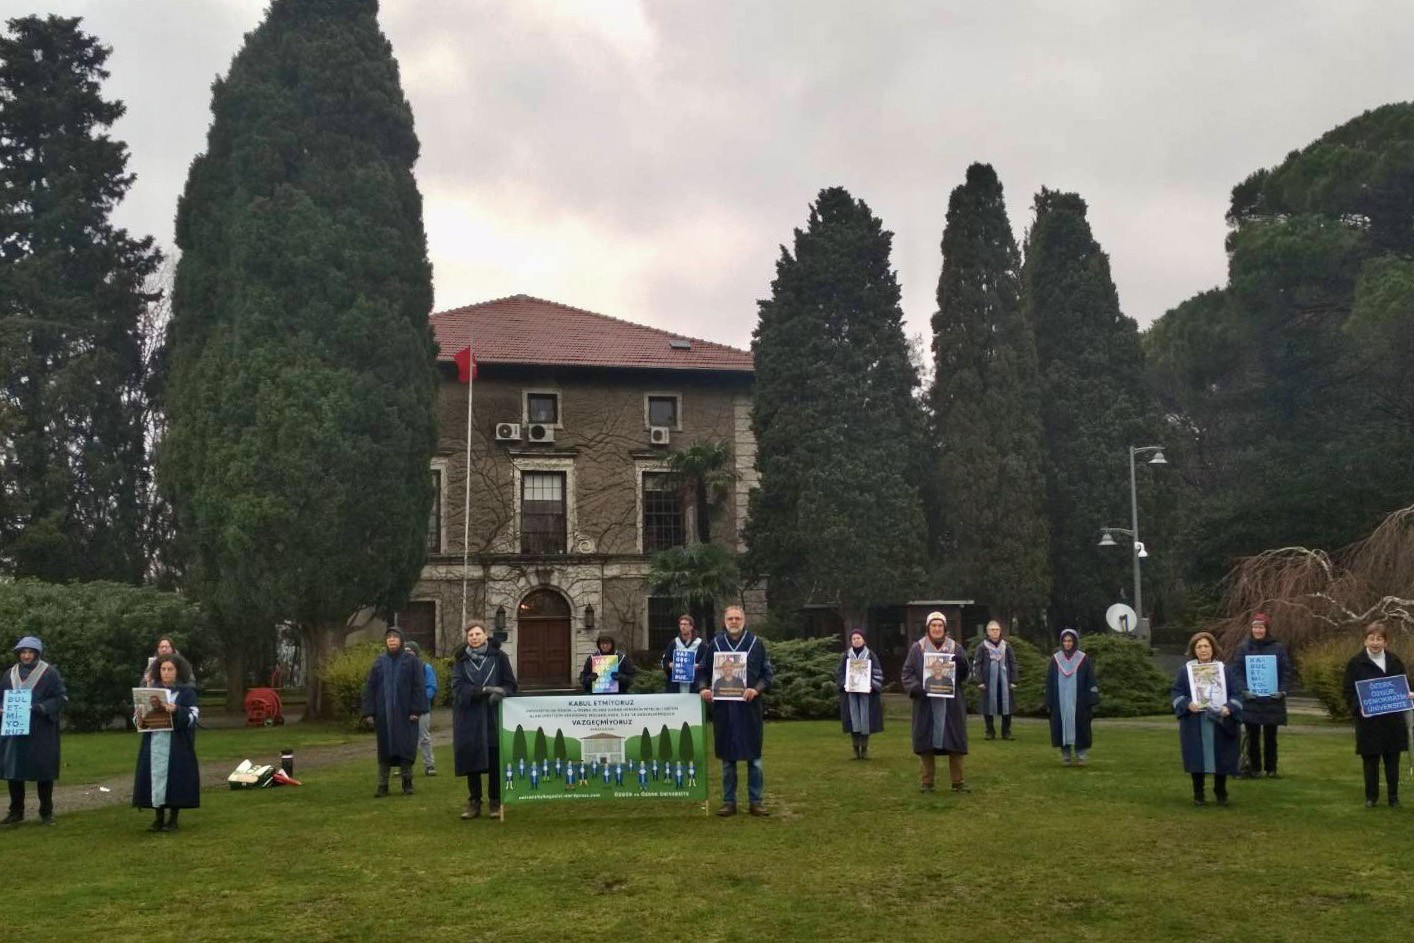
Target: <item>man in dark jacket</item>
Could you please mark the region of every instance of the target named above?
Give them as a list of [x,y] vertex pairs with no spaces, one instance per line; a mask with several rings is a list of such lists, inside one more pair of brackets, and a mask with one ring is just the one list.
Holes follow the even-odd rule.
[[745,688],[741,700],[721,701],[715,705],[713,721],[715,752],[722,765],[723,804],[716,814],[726,817],[736,814],[737,762],[747,762],[749,811],[754,816],[768,816],[763,803],[764,777],[761,761],[764,728],[761,695],[768,689],[774,677],[765,642],[747,630],[744,609],[731,605],[724,613],[725,632],[715,635],[698,665],[697,681],[702,699],[710,704],[713,700],[711,680],[715,654],[729,652],[746,654]]
[[364,722],[375,725],[377,734],[378,780],[375,798],[387,796],[391,764],[400,765],[403,795],[413,794],[412,765],[418,753],[418,718],[429,710],[421,661],[403,650],[402,631],[392,626],[385,634],[386,652],[379,656],[370,670],[363,692],[362,709]]
[[0,698],[4,698],[7,691],[28,692],[28,733],[0,737],[0,776],[7,780],[10,800],[8,814],[0,824],[13,825],[23,820],[25,811],[25,782],[36,781],[41,824],[54,825],[53,790],[59,771],[60,745],[60,715],[67,702],[66,688],[58,669],[41,659],[43,644],[36,636],[25,636],[15,645],[18,662],[0,677]]

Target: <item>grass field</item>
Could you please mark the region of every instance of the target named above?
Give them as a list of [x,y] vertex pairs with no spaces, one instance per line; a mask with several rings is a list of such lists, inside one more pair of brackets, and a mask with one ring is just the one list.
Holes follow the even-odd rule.
[[1306,727],[1283,736],[1283,780],[1233,783],[1231,808],[1192,808],[1172,722],[1100,722],[1089,768],[1062,768],[1040,723],[1019,723],[1017,742],[983,742],[976,717],[968,773],[972,795],[919,795],[904,716],[891,712],[888,730],[871,742],[872,761],[855,762],[835,722],[782,724],[768,727],[765,759],[770,820],[707,818],[699,805],[574,804],[515,807],[506,822],[458,820],[464,780],[417,777],[417,796],[373,800],[372,760],[311,771],[305,787],[242,793],[210,790],[176,835],[148,835],[147,813],[116,807],[64,816],[53,830],[27,824],[0,834],[0,858],[9,868],[15,938],[27,941],[206,940],[767,941],[819,940],[1120,941],[1396,940],[1409,934],[1414,811],[1363,808],[1358,763],[1349,737]]

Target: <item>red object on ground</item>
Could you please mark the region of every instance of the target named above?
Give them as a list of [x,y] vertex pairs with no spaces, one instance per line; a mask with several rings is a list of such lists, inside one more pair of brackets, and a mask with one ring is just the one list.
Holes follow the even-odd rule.
[[301,786],[302,783],[286,774],[282,769],[277,769],[273,774],[271,780],[275,785],[284,785]]
[[282,713],[282,701],[278,692],[272,688],[251,688],[245,696],[244,706],[247,717],[246,726],[265,726],[282,725],[284,721]]

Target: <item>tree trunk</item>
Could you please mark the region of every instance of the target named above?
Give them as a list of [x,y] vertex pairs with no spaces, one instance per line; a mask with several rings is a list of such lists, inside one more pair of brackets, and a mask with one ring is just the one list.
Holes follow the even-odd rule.
[[246,692],[245,673],[246,663],[244,647],[236,644],[228,644],[223,653],[223,662],[227,680],[225,708],[228,712],[244,713],[244,697]]
[[301,635],[303,647],[306,688],[305,720],[330,719],[333,715],[334,706],[325,696],[322,672],[327,661],[334,648],[334,626],[328,623],[301,624]]

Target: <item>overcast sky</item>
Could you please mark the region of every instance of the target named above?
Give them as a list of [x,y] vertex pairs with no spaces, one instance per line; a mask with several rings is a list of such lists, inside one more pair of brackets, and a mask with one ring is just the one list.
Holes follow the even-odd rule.
[[[1224,214],[1232,185],[1368,108],[1412,97],[1414,5],[1342,0],[1055,0],[954,2],[833,0],[383,0],[381,22],[395,50],[422,144],[421,182],[438,310],[521,292],[740,346],[749,345],[758,299],[768,296],[776,258],[820,189],[839,184],[866,201],[891,231],[909,333],[928,332],[940,266],[939,244],[948,195],[972,161],[991,162],[1001,177],[1018,242],[1029,224],[1031,197],[1040,186],[1078,191],[1089,202],[1091,225],[1110,258],[1124,311],[1144,325],[1186,297],[1224,281]],[[119,214],[120,223],[172,246],[172,218],[190,160],[205,146],[211,85],[264,14],[262,0],[0,0],[6,17],[32,12],[85,16],[86,29],[114,48],[105,93],[129,106],[113,133],[128,143],[137,180]]]

